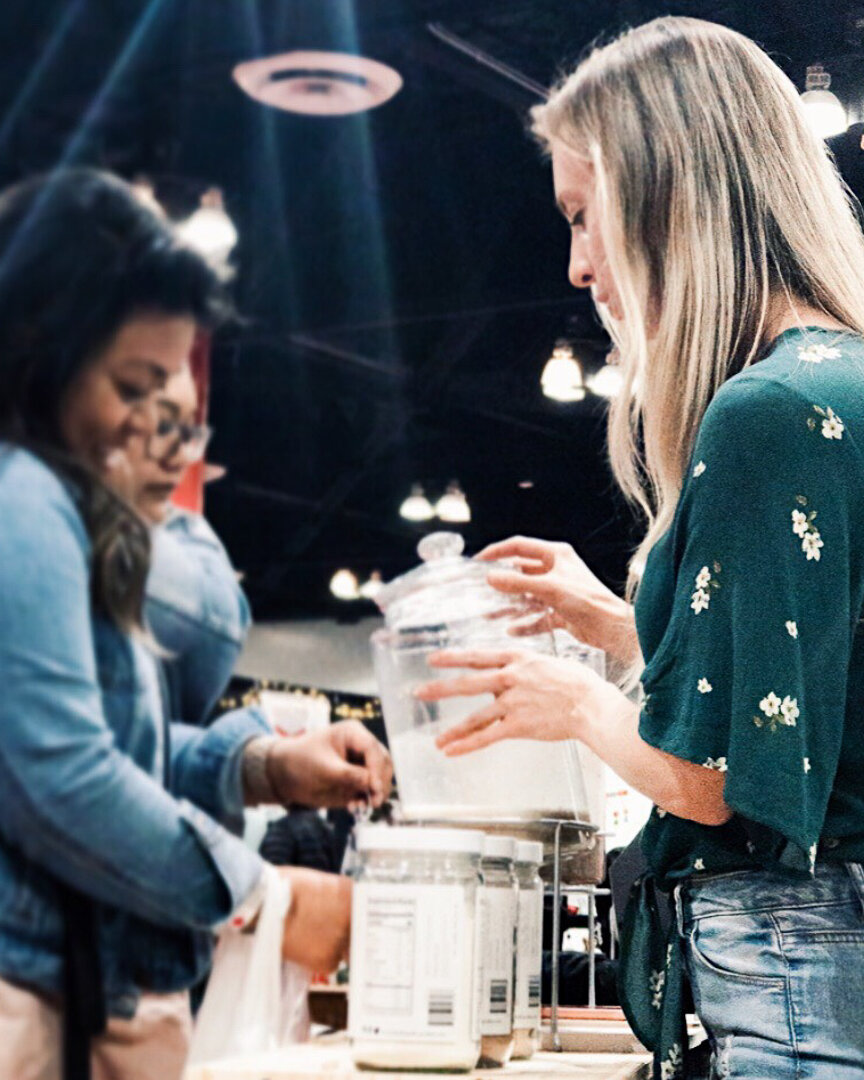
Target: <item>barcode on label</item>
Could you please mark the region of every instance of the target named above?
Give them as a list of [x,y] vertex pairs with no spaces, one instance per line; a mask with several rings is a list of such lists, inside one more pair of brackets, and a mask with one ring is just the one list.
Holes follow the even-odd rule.
[[430,1027],[441,1026],[454,1026],[454,996],[452,992],[440,993],[433,992],[429,994],[428,1011],[428,1023]]
[[529,1007],[535,1007],[540,1005],[541,1001],[541,979],[539,975],[530,977],[528,991]]
[[508,981],[506,980],[491,980],[489,994],[489,1010],[491,1014],[503,1014],[507,1012],[508,1008]]

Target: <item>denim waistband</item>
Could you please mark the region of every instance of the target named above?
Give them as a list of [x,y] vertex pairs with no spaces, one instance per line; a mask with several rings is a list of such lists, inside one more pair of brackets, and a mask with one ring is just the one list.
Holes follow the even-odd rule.
[[693,920],[716,915],[801,908],[836,903],[858,902],[864,914],[864,865],[851,863],[818,863],[813,877],[794,876],[787,872],[763,869],[745,870],[694,877],[678,886],[675,891],[675,907],[680,931]]

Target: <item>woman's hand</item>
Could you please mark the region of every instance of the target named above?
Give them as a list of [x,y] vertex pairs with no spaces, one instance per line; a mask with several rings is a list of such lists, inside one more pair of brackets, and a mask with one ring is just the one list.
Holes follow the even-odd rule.
[[389,753],[364,725],[356,721],[343,721],[331,725],[325,730],[311,732],[294,737],[283,737],[274,745],[267,758],[267,775],[275,795],[283,805],[301,805],[311,807],[344,807],[355,803],[368,802],[374,807],[380,806],[389,795],[392,783],[393,769]]
[[440,736],[436,743],[450,757],[475,751],[505,738],[527,738],[553,741],[579,738],[585,716],[596,708],[608,685],[591,670],[576,661],[550,657],[522,650],[504,651],[449,650],[433,654],[429,660],[430,666],[442,669],[456,668],[473,670],[448,680],[439,680],[422,685],[415,690],[415,696],[424,701],[439,701],[446,698],[493,694],[495,700]]
[[517,569],[489,571],[489,584],[501,592],[529,599],[537,607],[538,617],[513,629],[514,635],[521,636],[539,633],[556,627],[565,629],[582,642],[602,649],[619,662],[629,664],[638,657],[639,649],[632,607],[603,585],[569,544],[521,537],[515,537],[486,547],[476,558],[486,560],[516,558]]
[[331,972],[347,957],[350,940],[352,884],[349,879],[339,875],[299,868],[291,868],[280,871],[288,875],[291,883],[291,904],[284,923],[282,953],[284,960],[295,962],[315,972]]

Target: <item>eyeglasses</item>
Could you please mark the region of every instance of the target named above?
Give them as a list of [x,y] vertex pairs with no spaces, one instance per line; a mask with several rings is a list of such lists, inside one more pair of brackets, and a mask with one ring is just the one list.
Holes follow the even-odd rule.
[[163,413],[158,417],[155,431],[148,441],[147,448],[148,457],[158,460],[163,460],[181,453],[186,461],[191,464],[199,461],[203,458],[213,430],[205,424],[191,424],[179,422],[173,417]]

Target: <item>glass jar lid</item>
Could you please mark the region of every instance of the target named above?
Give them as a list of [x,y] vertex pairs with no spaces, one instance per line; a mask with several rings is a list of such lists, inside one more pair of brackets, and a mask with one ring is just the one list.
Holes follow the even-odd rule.
[[493,834],[485,835],[483,846],[483,859],[501,859],[513,861],[516,853],[516,840],[510,837]]
[[425,536],[417,546],[422,564],[387,584],[376,597],[376,602],[383,613],[388,627],[395,630],[404,630],[443,626],[474,618],[488,616],[500,611],[517,612],[521,603],[498,592],[487,583],[487,575],[492,568],[504,568],[507,563],[479,561],[463,556],[464,540],[461,535],[449,532],[438,532]]

